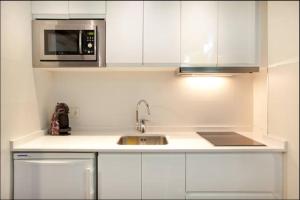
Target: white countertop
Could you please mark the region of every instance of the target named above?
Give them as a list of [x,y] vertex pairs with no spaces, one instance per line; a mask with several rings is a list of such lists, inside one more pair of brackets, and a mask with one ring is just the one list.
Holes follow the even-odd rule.
[[286,142],[266,136],[254,137],[252,133],[246,132],[238,132],[238,133],[253,139],[268,146],[221,146],[216,147],[194,132],[158,132],[146,133],[149,134],[161,134],[166,136],[168,141],[168,145],[121,145],[117,144],[120,136],[125,134],[114,133],[104,134],[106,133],[92,132],[72,132],[72,135],[68,136],[56,136],[44,135],[44,133],[40,131],[25,137],[11,141],[11,150],[15,152],[282,152],[286,151]]

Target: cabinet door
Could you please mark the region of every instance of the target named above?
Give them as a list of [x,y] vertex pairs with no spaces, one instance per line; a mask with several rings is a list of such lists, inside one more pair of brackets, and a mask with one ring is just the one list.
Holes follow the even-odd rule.
[[179,65],[180,63],[180,1],[145,1],[144,4],[144,63],[154,63]]
[[218,48],[218,66],[242,66],[257,65],[256,54],[256,37],[257,33],[256,26],[256,1],[219,1],[219,21]]
[[106,9],[105,7],[106,5],[105,1],[69,1],[69,13],[71,18],[73,17],[78,18],[76,17],[85,18],[92,18],[105,17]]
[[141,153],[100,153],[98,157],[98,199],[141,199]]
[[202,193],[202,196],[209,195],[217,197],[221,193],[227,193],[228,197],[238,197],[243,196],[238,192],[249,193],[257,196],[266,197],[272,195],[276,196],[280,198],[282,193],[282,155],[279,153],[188,153],[186,156],[186,190],[191,193],[196,192]]
[[32,13],[34,18],[68,18],[68,1],[32,1]]
[[181,61],[182,65],[189,66],[216,66],[217,62],[217,34],[218,6],[218,2],[210,1],[182,1],[181,4]]
[[106,43],[107,47],[106,52],[107,56],[106,60],[108,65],[119,64],[142,65],[143,38],[143,1],[108,1],[107,4],[106,30],[107,32]]
[[142,199],[185,199],[185,153],[143,153],[142,156]]

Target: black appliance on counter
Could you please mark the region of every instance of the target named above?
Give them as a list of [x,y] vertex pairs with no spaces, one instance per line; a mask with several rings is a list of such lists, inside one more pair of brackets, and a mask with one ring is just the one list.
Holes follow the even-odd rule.
[[69,127],[69,116],[68,118],[69,109],[68,105],[65,103],[57,103],[55,110],[55,111],[53,114],[50,127],[48,132],[49,132],[50,135],[70,135],[69,131],[71,131],[71,127]]

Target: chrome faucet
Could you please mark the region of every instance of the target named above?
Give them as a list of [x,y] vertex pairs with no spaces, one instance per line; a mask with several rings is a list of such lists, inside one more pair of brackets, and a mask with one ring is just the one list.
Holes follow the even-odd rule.
[[142,99],[143,100],[139,100],[136,107],[136,129],[142,133],[145,133],[146,129],[146,124],[144,123],[148,120],[144,119],[141,119],[140,121],[139,116],[139,105],[142,103],[144,103],[147,109],[147,114],[150,115],[150,110],[149,105],[146,100]]

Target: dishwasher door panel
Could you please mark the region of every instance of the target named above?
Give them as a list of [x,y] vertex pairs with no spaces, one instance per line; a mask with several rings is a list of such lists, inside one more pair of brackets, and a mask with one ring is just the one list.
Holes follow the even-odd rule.
[[95,199],[95,178],[94,159],[31,159],[29,160],[14,160],[14,198],[17,199]]

